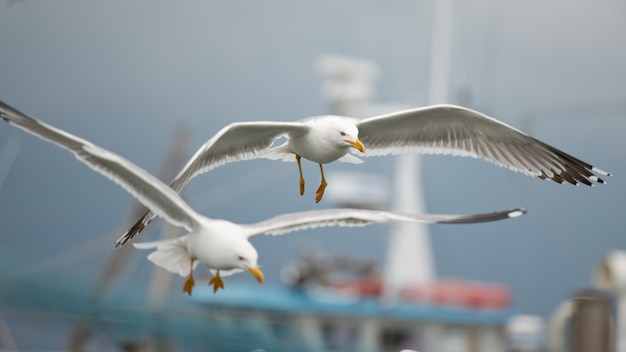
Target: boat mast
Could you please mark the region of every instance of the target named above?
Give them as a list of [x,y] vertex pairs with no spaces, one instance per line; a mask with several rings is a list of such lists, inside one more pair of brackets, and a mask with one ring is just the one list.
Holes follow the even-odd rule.
[[[408,283],[428,284],[433,281],[436,275],[428,229],[425,224],[413,223],[399,223],[394,225],[388,246],[385,273],[385,298],[392,300],[398,296],[400,288]],[[434,14],[431,45],[431,56],[428,98],[428,105],[447,102],[452,40],[453,0],[436,0],[434,4]],[[395,210],[412,213],[425,213],[423,186],[421,175],[421,156],[412,154],[406,154],[397,156],[395,174]]]

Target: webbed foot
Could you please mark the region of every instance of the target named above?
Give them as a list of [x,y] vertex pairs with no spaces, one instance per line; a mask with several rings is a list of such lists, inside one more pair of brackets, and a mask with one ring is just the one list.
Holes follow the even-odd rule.
[[219,270],[214,277],[209,281],[209,286],[213,286],[213,290],[215,294],[220,288],[224,289],[224,286],[223,281],[219,274]]

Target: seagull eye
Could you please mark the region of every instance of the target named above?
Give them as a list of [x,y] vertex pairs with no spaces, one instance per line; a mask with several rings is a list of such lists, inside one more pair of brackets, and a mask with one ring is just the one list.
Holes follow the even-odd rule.
[[345,136],[347,134],[344,132],[340,132],[341,137],[342,136]]
[[245,260],[244,259],[244,257],[242,256],[238,256],[238,259],[241,261]]

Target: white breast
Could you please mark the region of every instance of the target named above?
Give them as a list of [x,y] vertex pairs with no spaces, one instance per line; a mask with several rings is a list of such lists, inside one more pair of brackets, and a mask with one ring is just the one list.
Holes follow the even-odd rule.
[[348,153],[350,146],[342,141],[340,137],[333,135],[340,133],[329,125],[338,118],[329,116],[330,117],[322,117],[311,119],[306,122],[310,127],[308,134],[297,136],[289,136],[288,145],[291,151],[299,155],[304,158],[315,162],[324,164],[332,162],[342,157]]
[[234,268],[237,257],[233,250],[235,238],[238,234],[238,227],[234,224],[228,221],[220,220],[211,220],[209,225],[199,231],[190,234],[187,240],[187,250],[191,256],[199,261],[204,265],[212,269],[228,270]]

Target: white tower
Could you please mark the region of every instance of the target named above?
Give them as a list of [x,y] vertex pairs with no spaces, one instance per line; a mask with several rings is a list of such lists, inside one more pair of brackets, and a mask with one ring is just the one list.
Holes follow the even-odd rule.
[[[392,300],[399,294],[398,290],[406,283],[426,284],[433,281],[436,275],[432,254],[429,233],[426,225],[417,223],[399,223],[394,225],[394,229],[388,245],[387,262],[385,273],[385,297]],[[452,34],[452,0],[437,0],[435,4],[432,39],[428,103],[434,104],[447,102]],[[416,155],[402,155],[397,157],[395,175],[395,187],[396,211],[416,213],[424,213],[425,209],[421,173],[421,157]]]
[[[373,84],[378,75],[378,70],[374,64],[363,60],[335,55],[327,55],[320,58],[317,63],[318,70],[328,79],[324,86],[324,93],[331,102],[335,113],[359,117],[367,117],[409,108],[409,106],[398,104],[377,104],[369,102],[374,92]],[[435,276],[435,271],[428,229],[426,225],[418,223],[399,223],[394,225],[388,244],[384,277],[384,298],[391,301],[397,297],[401,288],[408,283],[417,283],[426,284],[432,282]],[[452,19],[452,0],[438,0],[435,4],[435,12],[432,45],[430,82],[428,103],[433,104],[446,102],[448,90],[449,64],[451,47]],[[420,157],[415,155],[403,155],[396,158],[396,167],[394,173],[394,210],[412,213],[425,213],[420,166]]]

